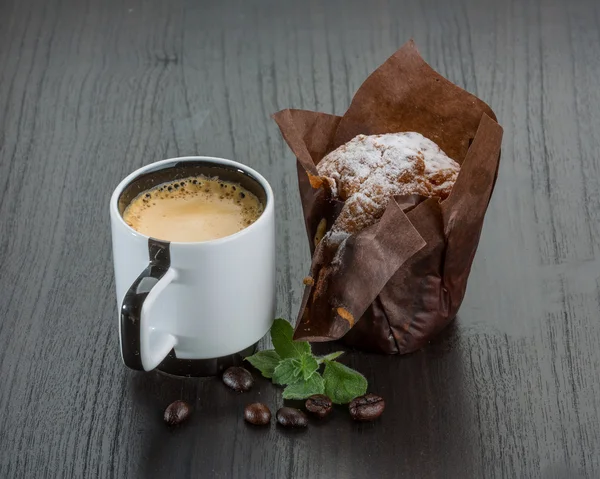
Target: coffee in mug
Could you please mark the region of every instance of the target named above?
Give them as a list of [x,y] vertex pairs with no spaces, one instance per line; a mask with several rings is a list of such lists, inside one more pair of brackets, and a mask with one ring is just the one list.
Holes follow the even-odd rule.
[[144,166],[123,179],[111,195],[110,210],[121,354],[125,365],[133,369],[149,371],[155,368],[169,374],[189,376],[217,375],[230,366],[241,364],[243,358],[253,353],[256,344],[270,329],[275,313],[275,213],[273,192],[265,178],[248,166],[230,160],[211,157],[184,157],[165,160]]
[[264,207],[256,195],[237,183],[221,180],[217,177],[194,176],[163,183],[141,193],[128,205],[123,214],[123,218],[127,224],[140,233],[161,240],[181,242],[193,242],[208,241],[225,237],[237,233],[255,222],[263,212]]

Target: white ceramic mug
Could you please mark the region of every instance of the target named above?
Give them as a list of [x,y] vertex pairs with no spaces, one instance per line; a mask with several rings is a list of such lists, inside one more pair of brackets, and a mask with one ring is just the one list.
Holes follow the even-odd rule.
[[[124,364],[133,369],[149,371],[155,368],[174,374],[197,375],[216,374],[240,355],[251,351],[260,338],[266,334],[273,321],[275,309],[275,233],[273,192],[267,181],[253,169],[233,161],[210,157],[184,157],[160,161],[138,169],[123,180],[113,192],[110,202],[110,210],[115,278],[119,317],[121,351]],[[158,184],[200,174],[238,183],[256,195],[264,203],[264,212],[254,223],[237,233],[220,239],[202,242],[170,242],[148,237],[132,229],[122,218],[123,211],[138,194]]]

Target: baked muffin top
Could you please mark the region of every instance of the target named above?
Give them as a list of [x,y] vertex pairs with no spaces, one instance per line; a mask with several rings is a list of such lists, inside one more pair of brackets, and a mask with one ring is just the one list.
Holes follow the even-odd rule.
[[341,212],[332,228],[333,232],[355,233],[375,223],[383,214],[391,198],[398,195],[418,194],[429,197],[437,197],[443,200],[449,195],[460,170],[460,166],[443,152],[437,144],[417,132],[401,132],[378,135],[359,135],[325,156],[317,166],[319,178],[310,178],[314,186],[323,185],[329,189],[332,197],[345,202]]

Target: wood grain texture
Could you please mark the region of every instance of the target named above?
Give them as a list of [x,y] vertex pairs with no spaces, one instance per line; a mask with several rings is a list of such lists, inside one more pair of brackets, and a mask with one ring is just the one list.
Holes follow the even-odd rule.
[[[593,0],[459,0],[357,1],[302,2],[267,0],[190,1],[3,0],[0,13],[0,478],[140,477],[291,478],[504,477],[567,478],[600,477],[600,255],[598,237],[600,233],[600,4]],[[424,350],[403,358],[350,353],[344,361],[367,375],[371,390],[386,397],[386,414],[375,424],[353,424],[344,410],[302,432],[249,428],[242,419],[244,404],[259,399],[275,409],[282,405],[281,392],[263,379],[244,397],[227,391],[218,379],[184,380],[125,370],[119,356],[107,202],[113,187],[130,171],[156,160],[190,153],[230,157],[259,169],[273,185],[278,202],[278,314],[294,319],[310,260],[297,193],[295,162],[268,115],[287,106],[342,114],[365,77],[411,36],[434,69],[491,104],[505,130],[500,173],[459,320]],[[175,432],[166,429],[160,419],[165,405],[180,397],[191,402],[196,410],[190,423]]]

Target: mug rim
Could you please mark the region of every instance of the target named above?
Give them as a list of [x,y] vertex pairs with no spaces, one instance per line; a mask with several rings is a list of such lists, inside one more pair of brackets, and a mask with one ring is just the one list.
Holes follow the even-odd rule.
[[[251,167],[235,161],[219,157],[203,156],[185,156],[160,160],[141,167],[132,172],[120,181],[112,193],[110,200],[110,213],[111,217],[115,218],[134,236],[147,239],[152,239],[163,242],[167,242],[172,245],[213,245],[225,243],[236,239],[246,234],[250,231],[258,227],[267,220],[268,213],[273,209],[274,195],[271,187],[268,181],[259,173]],[[220,238],[210,240],[189,242],[173,241],[153,237],[139,232],[127,224],[119,211],[118,204],[120,195],[133,180],[157,167],[170,166],[179,162],[187,162],[189,161],[204,162],[210,164],[219,166],[220,165],[237,168],[245,172],[261,186],[265,192],[266,198],[266,203],[263,211],[259,218],[253,223],[247,227],[233,234]]]

